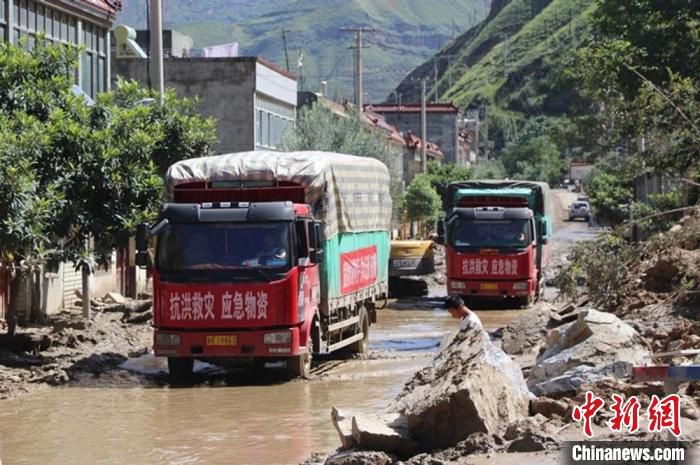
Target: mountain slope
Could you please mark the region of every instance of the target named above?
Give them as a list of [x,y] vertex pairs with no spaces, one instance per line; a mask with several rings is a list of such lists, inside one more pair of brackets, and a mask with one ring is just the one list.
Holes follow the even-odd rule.
[[[347,49],[355,43],[353,34],[339,31],[342,26],[369,26],[377,31],[365,34],[365,43],[371,46],[363,51],[366,100],[377,99],[389,92],[404,75],[431,55],[454,36],[454,32],[473,26],[485,17],[491,0],[440,0],[429,2],[422,0],[269,0],[263,2],[255,0],[215,0],[203,2],[195,0],[167,0],[164,9],[165,26],[178,30],[193,37],[196,47],[234,41],[239,42],[243,55],[261,55],[285,67],[282,30],[287,29],[288,52],[291,71],[298,72],[297,61],[303,52],[303,72],[305,89],[317,90],[321,80],[327,81],[330,96],[352,98],[353,66],[353,50]],[[119,22],[145,27],[145,6],[136,2],[125,2],[125,8],[119,18]]]
[[[567,61],[573,57],[573,53],[590,34],[591,28],[589,18],[595,7],[593,0],[495,0],[490,13],[485,21],[468,31],[408,75],[396,89],[404,101],[419,101],[420,91],[416,81],[424,77],[433,78],[435,63],[440,64],[438,86],[429,81],[430,97],[434,99],[437,92],[441,101],[451,101],[463,109],[488,106],[491,121],[499,133],[496,142],[499,146],[512,137],[518,126],[526,118],[535,116],[556,117],[582,112],[583,102],[564,71]],[[389,94],[388,100],[393,101],[394,96]]]

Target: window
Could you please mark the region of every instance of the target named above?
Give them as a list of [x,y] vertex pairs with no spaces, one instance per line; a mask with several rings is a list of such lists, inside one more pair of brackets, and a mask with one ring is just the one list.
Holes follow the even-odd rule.
[[38,32],[45,31],[45,10],[43,5],[36,5],[36,31]]
[[69,39],[68,39],[70,43],[75,43],[77,44],[76,21],[72,18],[71,18],[68,23],[68,35]]
[[28,13],[28,20],[27,27],[29,30],[33,30],[36,31],[36,3],[32,2],[27,6],[29,6]]
[[54,10],[53,14],[52,19],[53,17],[52,24],[52,36],[55,40],[60,38],[60,14]]
[[82,55],[81,59],[81,63],[82,89],[90,96],[94,95],[93,92],[93,85],[92,72],[93,70],[92,55],[86,53]]
[[20,27],[27,28],[27,17],[28,13],[27,0],[21,0],[20,6],[19,9],[19,21],[18,23]]
[[261,148],[269,148],[276,149],[281,143],[288,129],[294,126],[295,110],[294,106],[281,102],[262,94],[256,94],[256,147]]
[[7,40],[6,36],[7,24],[5,14],[5,10],[7,6],[7,0],[0,0],[0,42],[3,42]]
[[262,145],[262,122],[263,116],[264,114],[262,110],[258,110],[257,113],[256,123],[257,127],[257,131],[256,144],[258,145]]
[[60,19],[60,39],[65,42],[67,42],[69,37],[68,28],[68,22],[67,17],[65,14],[61,14]]
[[269,146],[269,118],[270,114],[264,111],[262,121],[263,121],[262,126],[262,133],[261,144],[264,146]]

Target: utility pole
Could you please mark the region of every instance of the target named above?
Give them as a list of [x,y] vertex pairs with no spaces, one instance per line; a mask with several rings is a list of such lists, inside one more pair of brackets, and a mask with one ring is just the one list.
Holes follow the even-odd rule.
[[362,45],[362,32],[373,32],[377,30],[367,27],[344,27],[339,30],[346,32],[354,32],[356,41],[355,48],[355,69],[354,73],[355,77],[355,104],[359,111],[363,111],[363,72],[362,49],[367,47]]
[[150,30],[150,59],[154,62],[153,71],[154,75],[152,79],[156,84],[159,91],[159,101],[162,106],[164,99],[164,84],[163,59],[162,4],[162,0],[148,0],[150,3],[151,17],[150,15],[151,23],[149,26]]
[[434,73],[435,93],[435,98],[434,102],[437,103],[439,102],[439,91],[438,70],[438,64],[437,58],[433,60],[434,66]]
[[503,37],[503,71],[504,77],[507,77],[508,72],[509,56],[509,36],[505,35],[501,36]]
[[427,172],[427,125],[426,102],[426,78],[422,78],[421,81],[421,137],[422,141],[421,148],[421,164],[422,172],[425,173]]
[[282,34],[284,50],[286,66],[286,69],[289,73],[290,69],[289,62],[288,49],[287,44],[286,33],[291,31],[284,29],[281,30]]

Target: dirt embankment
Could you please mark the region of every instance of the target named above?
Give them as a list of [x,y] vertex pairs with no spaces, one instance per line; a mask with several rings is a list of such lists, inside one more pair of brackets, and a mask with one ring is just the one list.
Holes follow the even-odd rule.
[[[502,331],[500,347],[475,333],[458,335],[441,349],[431,365],[415,374],[407,383],[391,414],[371,418],[346,412],[332,419],[344,446],[329,455],[314,455],[306,464],[343,465],[357,464],[412,465],[472,463],[515,463],[515,456],[540,463],[558,463],[557,454],[563,441],[584,439],[581,426],[572,419],[573,408],[583,404],[585,392],[590,391],[610,402],[613,394],[638,397],[643,410],[648,407],[654,395],[662,399],[666,394],[662,382],[640,382],[631,377],[631,367],[650,364],[686,365],[700,363],[700,327],[697,296],[700,283],[700,213],[688,216],[662,237],[639,246],[650,248],[626,265],[626,284],[620,287],[620,304],[611,308],[601,305],[596,308],[586,296],[576,302],[553,304],[544,302],[535,305]],[[681,403],[682,440],[700,445],[700,384],[682,382],[678,387]],[[594,417],[593,432],[596,440],[666,440],[666,433],[637,432],[633,435],[610,431],[608,424],[613,412],[607,408]],[[526,385],[530,398],[524,402],[515,386]],[[514,363],[519,379],[513,379],[509,363]],[[653,355],[663,351],[677,352],[662,358]],[[510,378],[499,379],[504,373],[511,373]]]
[[117,302],[94,301],[92,317],[88,322],[83,318],[80,308],[74,307],[50,317],[48,324],[40,327],[19,328],[16,337],[0,336],[0,399],[15,397],[42,386],[63,384],[75,379],[82,374],[100,374],[116,367],[131,357],[145,354],[152,344],[150,300]]

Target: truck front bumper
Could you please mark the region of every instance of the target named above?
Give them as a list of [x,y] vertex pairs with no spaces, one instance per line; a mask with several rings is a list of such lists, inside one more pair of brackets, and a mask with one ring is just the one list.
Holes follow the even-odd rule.
[[160,329],[154,330],[154,352],[156,356],[169,357],[183,357],[208,358],[227,357],[256,358],[261,357],[278,358],[298,355],[306,353],[306,347],[300,346],[300,327],[282,329],[249,331],[199,330],[195,331]]
[[537,287],[535,279],[511,281],[495,280],[472,280],[448,279],[448,293],[467,296],[484,297],[522,297],[535,296]]

